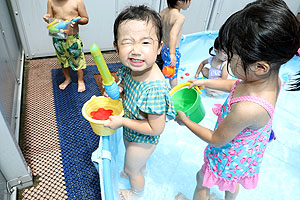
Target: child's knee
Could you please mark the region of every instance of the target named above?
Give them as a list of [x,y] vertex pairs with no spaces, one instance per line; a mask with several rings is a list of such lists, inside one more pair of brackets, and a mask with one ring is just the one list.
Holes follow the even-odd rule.
[[126,167],[124,167],[124,172],[130,177],[137,176],[140,172],[140,170],[134,169],[129,169]]

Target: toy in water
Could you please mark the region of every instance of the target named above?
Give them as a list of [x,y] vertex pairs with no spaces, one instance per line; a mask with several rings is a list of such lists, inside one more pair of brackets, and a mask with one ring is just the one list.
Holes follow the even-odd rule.
[[168,78],[172,78],[174,76],[175,72],[175,66],[166,66],[162,69],[162,73]]
[[273,130],[271,130],[269,141],[270,143],[272,140],[276,140],[275,134]]
[[97,96],[92,96],[90,100],[89,100],[83,105],[82,110],[82,114],[84,118],[88,120],[95,134],[102,136],[108,136],[113,134],[116,130],[108,128],[109,127],[104,127],[104,123],[109,120],[101,120],[93,119],[93,116],[90,114],[94,111],[96,111],[100,108],[107,110],[112,110],[111,116],[112,115],[118,116],[122,116],[124,115],[124,111],[122,103],[119,99],[115,100],[112,99],[107,97],[102,96],[96,97]]
[[100,108],[96,111],[93,111],[89,114],[91,115],[93,119],[100,120],[108,120],[111,115],[112,117],[113,110],[109,109]]
[[297,56],[299,56],[300,58],[300,47],[297,52]]
[[176,113],[177,113],[177,109],[184,112],[186,116],[188,116],[190,120],[196,123],[198,123],[202,121],[205,115],[205,110],[203,105],[201,101],[201,95],[200,97],[201,92],[198,86],[196,86],[190,89],[186,88],[188,86],[192,83],[189,82],[185,82],[187,83],[183,83],[176,86],[170,91],[170,95],[173,101]]
[[106,92],[108,95],[110,97],[115,100],[119,98],[120,95],[119,88],[115,81],[114,76],[113,78],[106,64],[101,52],[99,48],[96,44],[92,44],[90,47],[90,51],[94,60],[101,75],[103,80],[103,84]]

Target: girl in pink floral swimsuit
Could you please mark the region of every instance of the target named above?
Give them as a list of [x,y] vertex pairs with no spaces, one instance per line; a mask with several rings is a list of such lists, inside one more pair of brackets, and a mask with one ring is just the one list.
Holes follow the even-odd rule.
[[[259,0],[249,4],[242,10],[230,16],[220,30],[219,35],[221,47],[227,53],[232,72],[240,80],[203,79],[191,80],[190,88],[196,85],[218,90],[230,92],[229,96],[217,112],[218,118],[215,129],[211,130],[192,122],[183,112],[178,111],[177,120],[184,124],[200,138],[209,144],[204,152],[204,163],[201,169],[197,174],[197,184],[193,199],[209,199],[210,187],[217,185],[221,191],[225,191],[225,199],[235,199],[239,190],[239,184],[248,189],[254,189],[257,185],[260,167],[266,146],[270,137],[274,109],[281,86],[281,82],[278,76],[280,66],[288,61],[295,55],[300,45],[300,27],[297,19],[282,0],[267,1]],[[176,195],[176,199],[186,199],[182,193]]]

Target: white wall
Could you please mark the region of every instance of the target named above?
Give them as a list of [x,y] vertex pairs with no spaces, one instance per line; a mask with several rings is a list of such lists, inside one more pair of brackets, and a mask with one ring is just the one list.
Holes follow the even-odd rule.
[[[113,24],[116,17],[123,8],[133,4],[142,4],[144,3],[158,11],[159,10],[160,0],[154,0],[150,1],[144,0],[111,0],[107,1],[101,0],[84,0],[85,5],[89,16],[89,23],[86,25],[80,26],[80,35],[83,41],[84,49],[85,52],[89,52],[89,46],[95,42],[99,46],[101,50],[110,50],[114,49],[112,44],[113,40]],[[10,0],[16,2],[16,6],[14,12],[18,12],[20,17],[16,19],[19,20],[18,27],[20,34],[25,36],[22,41],[25,51],[26,58],[31,59],[31,58],[49,56],[55,55],[55,53],[50,36],[48,36],[47,24],[41,19],[47,10],[47,1],[26,0]]]
[[[113,24],[116,16],[127,6],[132,5],[146,4],[154,9],[158,12],[167,6],[166,0],[111,0],[107,1],[101,0],[84,0],[90,20],[88,24],[80,27],[80,35],[82,38],[85,52],[89,52],[89,46],[93,43],[98,44],[101,50],[113,50]],[[40,1],[34,0],[10,0],[11,2],[15,2],[14,11],[23,45],[26,54],[26,58],[30,59],[31,58],[49,56],[55,55],[55,53],[46,25],[42,18],[46,12],[47,4],[47,0]],[[193,0],[189,9],[181,12],[187,17],[181,33],[187,34],[209,30],[211,31],[218,30],[228,17],[233,13],[243,8],[248,3],[254,0]],[[296,14],[300,5],[300,0],[286,0],[287,3],[292,11]]]
[[[26,36],[21,40],[25,50],[26,58],[31,58],[49,56],[56,55],[52,43],[52,38],[48,34],[47,24],[43,21],[42,17],[47,11],[47,1],[23,0],[10,0],[16,2],[16,6],[14,12],[18,12],[21,17],[16,19],[19,21],[18,27],[20,34]],[[116,2],[115,0],[105,1],[88,0],[84,1],[89,17],[89,23],[86,25],[80,26],[80,35],[83,41],[85,51],[89,51],[89,46],[93,43],[97,43],[102,50],[112,49],[112,37],[113,39],[112,30],[113,22],[115,18]]]
[[8,199],[11,195],[7,190],[14,186],[19,185],[19,181],[26,186],[32,185],[32,175],[25,161],[21,151],[18,145],[20,117],[21,93],[22,89],[23,67],[23,60],[22,47],[20,43],[18,35],[15,31],[15,24],[11,17],[12,12],[10,3],[8,4],[6,0],[0,0],[0,69],[0,139],[0,199]]

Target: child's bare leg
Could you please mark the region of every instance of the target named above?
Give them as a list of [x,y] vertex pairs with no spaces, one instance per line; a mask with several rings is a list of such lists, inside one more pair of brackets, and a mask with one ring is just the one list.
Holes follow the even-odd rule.
[[193,200],[208,200],[210,195],[210,189],[206,187],[203,186],[203,174],[201,170],[200,169],[197,173],[196,177],[197,183],[197,185],[194,192]]
[[171,78],[169,82],[170,82],[171,89],[172,88],[174,88],[178,83],[178,79],[176,78],[172,79]]
[[[123,178],[128,178],[128,176],[125,172],[125,162],[124,165],[123,170],[120,174],[120,176]],[[129,144],[129,142],[123,134],[123,140],[126,151],[127,149],[127,148]],[[126,159],[126,155],[125,154],[125,158],[124,161]]]
[[236,189],[234,193],[228,192],[230,191],[225,191],[225,200],[235,200],[239,191],[239,184],[237,184]]
[[66,68],[62,68],[62,71],[65,78],[65,81],[59,85],[59,87],[62,91],[63,90],[71,83],[70,71],[70,67]]
[[141,170],[145,165],[147,161],[153,152],[156,146],[156,145],[153,144],[139,143],[130,142],[132,143],[129,143],[126,150],[125,159],[124,172],[128,175],[131,186],[131,190],[119,190],[120,198],[123,200],[137,199],[143,193],[144,187],[145,182],[143,174],[142,175]]
[[[127,148],[129,144],[129,142],[123,134],[123,140],[126,151],[127,149]],[[124,178],[128,178],[128,176],[125,172],[125,166],[124,164],[124,168],[123,170],[120,174],[121,177]],[[141,172],[144,176],[146,173],[146,163],[141,169]]]
[[[141,168],[140,172],[145,176],[147,173],[146,165],[145,165]],[[129,176],[125,173],[124,169],[120,174],[121,177],[127,179],[128,177]]]
[[82,69],[77,71],[78,81],[78,92],[82,92],[86,90],[85,85],[83,78],[84,73]]

